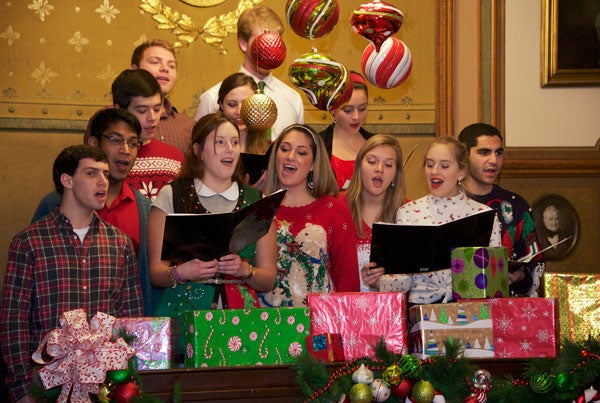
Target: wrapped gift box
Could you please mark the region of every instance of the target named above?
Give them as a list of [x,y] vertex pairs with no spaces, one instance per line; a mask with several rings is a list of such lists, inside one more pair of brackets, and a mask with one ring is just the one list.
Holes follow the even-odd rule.
[[309,308],[255,308],[245,309],[186,311],[184,315],[184,326],[185,354],[184,363],[186,367],[235,366],[246,365],[283,364],[292,362],[306,350],[305,340],[310,331]]
[[406,294],[399,292],[372,292],[368,293],[345,293],[311,294],[307,295],[307,303],[310,309],[311,335],[316,335],[326,333],[341,333],[345,359],[350,360],[362,357],[375,355],[373,348],[383,336],[383,338],[389,351],[400,354],[408,353],[407,312],[407,303]]
[[507,257],[507,249],[504,247],[495,248],[491,247],[456,247],[451,252],[452,286],[454,299],[465,298],[497,298],[509,296],[508,264]]
[[169,369],[171,366],[171,318],[167,317],[125,317],[121,318],[117,318],[113,326],[113,336],[118,336],[119,330],[123,328],[127,334],[135,337],[131,344],[137,358],[137,366],[138,370],[160,369]]
[[600,283],[600,274],[574,273],[555,273],[545,272],[544,277],[544,291],[546,297],[558,298],[559,302],[560,341],[565,337],[574,342],[585,340],[590,336],[598,338],[600,334]]
[[455,340],[460,340],[464,348],[464,357],[489,358],[494,356],[494,351],[491,303],[486,299],[485,301],[468,301],[456,303],[419,305],[412,306],[409,311],[410,347],[410,353],[421,359],[431,356],[445,354],[444,341],[451,337]]
[[558,305],[556,300],[551,298],[501,298],[489,300],[492,307],[495,358],[541,358],[555,357],[558,350],[558,340],[557,335],[558,331],[557,314]]
[[306,343],[307,350],[310,355],[322,361],[327,362],[345,361],[345,355],[344,355],[342,338],[340,334],[335,334],[325,333],[327,334],[311,335],[307,336]]

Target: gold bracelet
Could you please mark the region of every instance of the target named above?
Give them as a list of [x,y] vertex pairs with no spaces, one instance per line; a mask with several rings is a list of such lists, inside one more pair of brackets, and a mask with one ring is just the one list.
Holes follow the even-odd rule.
[[178,267],[175,265],[171,266],[170,266],[168,270],[168,276],[174,290],[177,286],[179,282],[177,280],[174,273],[172,272]]
[[249,267],[249,273],[247,277],[243,278],[243,280],[248,280],[252,278],[255,274],[256,270],[254,266],[252,264],[248,263]]

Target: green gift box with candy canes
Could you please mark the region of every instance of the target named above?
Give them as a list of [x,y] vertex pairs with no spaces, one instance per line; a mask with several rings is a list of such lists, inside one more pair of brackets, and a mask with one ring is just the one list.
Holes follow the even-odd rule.
[[185,312],[184,325],[185,356],[184,363],[186,367],[205,367],[280,364],[290,363],[306,351],[306,337],[310,332],[310,317],[308,308],[254,308],[252,309],[203,310]]
[[467,298],[500,298],[509,296],[507,248],[503,247],[456,247],[451,252],[452,289],[454,299]]

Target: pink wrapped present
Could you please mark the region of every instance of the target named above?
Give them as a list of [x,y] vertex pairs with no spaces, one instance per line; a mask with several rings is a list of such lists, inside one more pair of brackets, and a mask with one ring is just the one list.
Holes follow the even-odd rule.
[[134,349],[137,360],[137,366],[138,370],[160,369],[169,369],[171,366],[171,330],[170,326],[171,322],[169,317],[125,317],[123,318],[117,318],[113,327],[113,334],[117,335],[120,329],[124,328],[127,334],[135,337],[131,344]]
[[532,358],[555,357],[557,353],[557,334],[559,326],[557,313],[558,305],[556,300],[552,298],[500,298],[488,300],[492,305],[495,358]]
[[374,355],[374,345],[383,337],[388,350],[398,354],[406,354],[408,350],[407,315],[407,303],[406,294],[399,292],[371,292],[367,293],[348,293],[308,294],[307,303],[310,309],[311,335],[317,335],[325,333],[340,333],[342,337],[345,359],[350,360],[362,357]]

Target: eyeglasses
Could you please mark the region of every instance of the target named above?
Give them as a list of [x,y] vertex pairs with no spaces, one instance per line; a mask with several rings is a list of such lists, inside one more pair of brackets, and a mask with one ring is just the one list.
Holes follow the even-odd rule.
[[116,146],[121,147],[126,144],[131,149],[137,149],[141,146],[141,142],[137,139],[135,139],[125,140],[119,137],[111,135],[102,135],[100,136],[106,139],[107,139],[112,146]]

